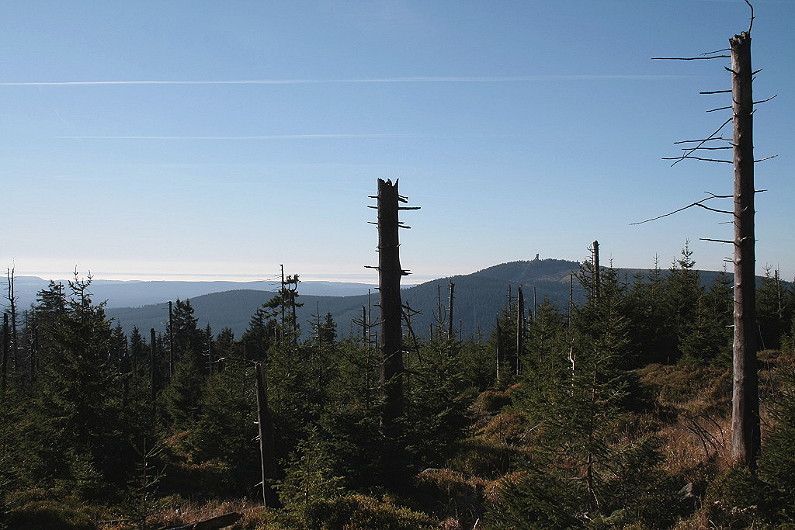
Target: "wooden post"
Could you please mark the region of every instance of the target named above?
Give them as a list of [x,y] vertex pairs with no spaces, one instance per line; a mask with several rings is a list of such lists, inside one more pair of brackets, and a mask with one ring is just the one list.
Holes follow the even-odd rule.
[[257,395],[258,427],[260,454],[263,503],[264,507],[276,508],[280,506],[278,497],[271,484],[276,478],[276,467],[275,445],[272,421],[268,407],[266,387],[261,363],[256,363],[255,368]]
[[730,39],[732,84],[734,191],[734,325],[733,358],[732,441],[732,459],[735,464],[755,471],[761,443],[756,355],[757,346],[756,325],[754,195],[753,114],[751,48],[750,32],[744,32]]

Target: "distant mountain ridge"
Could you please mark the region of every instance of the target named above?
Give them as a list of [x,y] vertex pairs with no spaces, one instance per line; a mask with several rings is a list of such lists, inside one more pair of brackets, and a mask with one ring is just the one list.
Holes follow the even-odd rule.
[[[131,280],[102,280],[94,279],[91,284],[90,291],[95,302],[107,301],[107,308],[117,308],[138,307],[178,299],[190,299],[209,294],[237,290],[250,290],[272,292],[279,290],[280,281],[250,281],[246,282],[228,281],[153,281]],[[310,294],[324,296],[347,296],[365,294],[370,290],[375,290],[376,284],[348,282],[314,281],[301,281],[301,291]],[[27,309],[36,299],[37,293],[48,286],[49,280],[33,276],[16,276],[15,281],[15,290],[20,308]]]
[[[479,332],[488,333],[498,312],[506,304],[509,288],[515,297],[519,285],[523,286],[529,308],[535,295],[539,303],[545,297],[560,307],[565,307],[573,290],[577,299],[583,295],[576,281],[572,282],[572,273],[579,268],[579,262],[551,259],[502,263],[470,274],[442,278],[404,289],[402,296],[404,304],[420,312],[412,317],[412,326],[416,334],[427,337],[431,325],[438,323],[440,301],[446,312],[449,294],[449,283],[454,282],[454,314],[455,326],[463,336],[467,337]],[[275,291],[236,289],[189,298],[200,327],[205,327],[209,323],[216,332],[228,326],[238,337],[243,333],[256,309],[275,295]],[[339,336],[356,336],[360,332],[351,322],[361,318],[362,308],[371,313],[374,321],[378,319],[378,291],[371,287],[371,296],[364,294],[353,296],[320,296],[308,293],[302,281],[299,285],[299,301],[305,304],[296,311],[303,332],[307,334],[314,316],[331,313],[337,323]],[[128,333],[135,324],[142,332],[152,328],[164,332],[168,316],[166,302],[133,308],[107,308],[107,315],[119,321]]]
[[[581,267],[579,262],[553,259],[535,260],[498,264],[470,274],[441,278],[404,289],[402,293],[403,303],[418,313],[412,315],[412,327],[417,336],[428,336],[430,328],[446,318],[450,285],[454,282],[454,325],[462,337],[490,334],[498,312],[506,306],[509,295],[515,300],[518,287],[522,286],[528,310],[546,298],[561,309],[567,308],[571,296],[575,302],[580,302],[585,294],[573,275]],[[215,333],[228,327],[240,338],[256,309],[276,295],[279,282],[119,282],[97,281],[91,285],[95,301],[109,299],[106,314],[117,321],[128,334],[135,325],[143,334],[152,328],[160,332],[165,331],[168,318],[167,300],[190,300],[200,327],[211,326]],[[337,324],[339,337],[358,336],[361,329],[352,322],[361,318],[363,308],[372,315],[373,322],[378,320],[378,293],[375,285],[348,283],[302,281],[299,285],[299,299],[304,305],[296,311],[304,336],[308,336],[312,321],[330,312]],[[132,307],[121,307],[112,300],[115,287],[129,300],[151,300]],[[649,269],[617,269],[620,279],[631,283],[637,273],[648,273]],[[720,273],[711,271],[700,271],[703,284],[710,285]],[[20,285],[28,285],[26,277],[18,278],[17,292],[22,300]],[[137,287],[144,288],[142,293],[123,292]],[[48,283],[37,277],[39,289]],[[171,294],[151,301],[159,293]],[[30,306],[19,303],[22,309]],[[210,289],[222,289],[214,293]]]

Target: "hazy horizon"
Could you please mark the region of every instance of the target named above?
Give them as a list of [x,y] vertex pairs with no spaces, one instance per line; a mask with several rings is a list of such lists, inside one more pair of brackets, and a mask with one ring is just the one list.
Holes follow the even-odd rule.
[[[749,7],[743,0],[591,1],[426,2],[415,0],[356,2],[265,2],[203,3],[175,0],[167,2],[8,2],[2,10],[6,29],[0,36],[0,112],[0,182],[8,198],[0,264],[26,274],[70,276],[75,266],[100,278],[270,278],[280,271],[304,276],[375,281],[377,234],[373,222],[377,178],[399,179],[400,190],[419,211],[402,212],[401,264],[415,275],[406,281],[469,273],[494,264],[546,256],[582,261],[592,240],[600,240],[604,262],[627,268],[669,267],[688,239],[700,269],[720,271],[732,248],[699,238],[731,239],[730,217],[694,208],[642,225],[633,224],[733,190],[731,163],[662,160],[682,152],[676,141],[705,137],[731,115],[727,111],[705,112],[731,103],[728,94],[698,95],[730,88],[729,61],[654,61],[651,57],[688,57],[725,48],[730,37],[749,28]],[[795,2],[756,0],[753,30],[754,100],[779,96],[757,107],[754,117],[755,158],[777,157],[756,164],[756,199],[757,275],[770,265],[785,278],[795,277],[795,188],[792,184],[792,149],[795,144]],[[731,199],[709,202],[716,209],[731,209]],[[732,158],[729,151],[714,151],[716,158]]]

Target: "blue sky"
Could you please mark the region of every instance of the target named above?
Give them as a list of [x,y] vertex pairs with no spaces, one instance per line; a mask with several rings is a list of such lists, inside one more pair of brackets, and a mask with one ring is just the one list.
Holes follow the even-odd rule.
[[[689,161],[673,166],[661,158],[678,154],[677,140],[705,137],[729,116],[705,110],[728,104],[728,95],[697,95],[731,86],[724,61],[651,61],[654,56],[690,56],[727,47],[729,37],[748,28],[748,8],[742,0],[378,1],[323,2],[117,1],[13,1],[0,5],[0,181],[3,191],[2,265],[22,274],[64,279],[77,267],[102,279],[259,279],[275,277],[280,266],[307,279],[376,280],[375,272],[363,266],[377,263],[373,202],[377,178],[400,178],[400,191],[422,209],[402,216],[411,229],[402,232],[402,265],[415,273],[409,282],[475,271],[502,262],[540,257],[582,260],[594,238],[600,241],[603,259],[619,267],[668,267],[688,240],[699,268],[720,270],[731,248],[698,238],[730,239],[732,230],[723,217],[696,208],[649,224],[631,225],[716,193],[732,192],[732,166]],[[779,94],[755,113],[756,157],[779,156],[756,166],[757,187],[770,190],[757,196],[758,272],[767,265],[780,269],[785,280],[795,277],[793,150],[795,143],[795,0],[754,1],[753,44],[756,100]]]

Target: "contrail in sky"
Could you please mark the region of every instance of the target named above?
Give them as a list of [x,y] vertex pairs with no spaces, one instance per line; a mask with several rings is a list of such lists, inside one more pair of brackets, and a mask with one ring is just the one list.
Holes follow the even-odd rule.
[[577,74],[567,75],[562,75],[502,76],[480,77],[433,76],[398,77],[382,78],[324,79],[302,79],[218,80],[200,81],[154,80],[103,81],[45,81],[23,82],[0,82],[0,86],[99,86],[122,85],[299,85],[322,84],[369,84],[420,83],[487,83],[510,82],[614,80],[658,80],[690,77],[692,76],[668,75],[615,74]]
[[294,134],[272,135],[242,136],[60,136],[56,139],[105,140],[270,140],[293,139],[363,139],[423,137],[428,137],[428,135],[378,133],[370,134],[359,134],[334,133],[330,134]]

